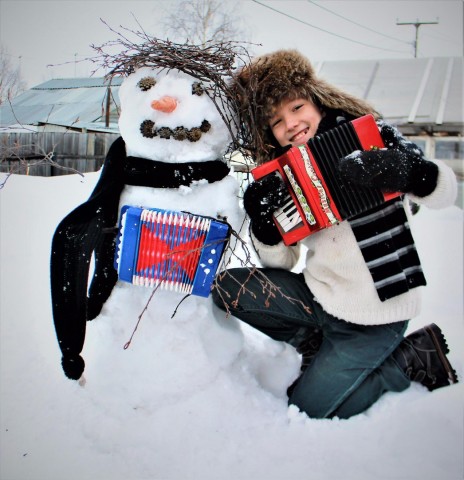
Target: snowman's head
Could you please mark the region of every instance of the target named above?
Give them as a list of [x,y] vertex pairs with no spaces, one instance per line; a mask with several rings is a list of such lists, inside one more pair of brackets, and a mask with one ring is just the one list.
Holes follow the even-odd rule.
[[229,130],[212,100],[206,92],[208,85],[203,84],[193,77],[176,69],[141,67],[125,79],[119,89],[121,108],[119,123],[120,133],[125,142],[128,155],[171,163],[197,162],[222,158],[232,140]]

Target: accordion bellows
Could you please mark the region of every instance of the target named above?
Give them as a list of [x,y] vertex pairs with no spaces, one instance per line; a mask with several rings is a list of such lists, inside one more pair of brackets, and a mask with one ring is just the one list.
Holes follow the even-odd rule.
[[120,280],[141,286],[162,288],[204,297],[209,296],[214,279],[230,235],[231,228],[227,223],[213,218],[183,212],[152,208],[125,206],[121,209],[120,227],[114,265]]

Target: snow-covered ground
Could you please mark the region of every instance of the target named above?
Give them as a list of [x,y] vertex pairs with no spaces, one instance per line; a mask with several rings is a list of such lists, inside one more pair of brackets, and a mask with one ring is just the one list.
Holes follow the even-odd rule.
[[[89,195],[99,174],[93,173],[82,178],[76,175],[48,178],[12,175],[0,193],[1,284],[0,331],[1,442],[0,480],[162,480],[275,480],[312,479],[377,480],[384,479],[457,480],[463,478],[463,415],[464,383],[430,393],[416,384],[402,394],[387,394],[367,412],[347,420],[313,420],[287,406],[286,387],[298,372],[299,360],[294,350],[244,327],[240,338],[238,324],[231,317],[221,325],[204,325],[203,356],[192,361],[191,355],[201,351],[194,318],[188,314],[188,302],[182,305],[174,318],[159,318],[155,296],[129,350],[122,349],[133,330],[139,313],[130,309],[130,287],[119,290],[118,321],[107,314],[88,324],[84,357],[87,363],[85,386],[66,378],[61,369],[50,304],[49,265],[51,237],[59,221]],[[455,206],[437,212],[422,208],[414,220],[413,231],[428,281],[422,314],[410,324],[411,331],[433,321],[442,327],[451,350],[450,358],[461,380],[464,376],[463,277],[463,210]],[[221,340],[229,338],[236,344],[221,345]],[[202,365],[201,371],[191,371],[191,365]],[[229,336],[223,333],[229,328],[235,332]]]

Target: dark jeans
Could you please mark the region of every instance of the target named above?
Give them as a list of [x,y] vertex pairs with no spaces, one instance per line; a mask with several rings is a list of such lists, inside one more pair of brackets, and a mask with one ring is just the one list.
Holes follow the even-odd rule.
[[[222,309],[228,308],[231,314],[278,341],[284,341],[296,347],[300,344],[308,330],[316,327],[322,329],[323,339],[320,350],[299,379],[289,398],[289,403],[295,405],[309,416],[315,418],[347,418],[364,411],[377,401],[384,392],[391,391],[398,392],[404,390],[410,385],[410,381],[390,355],[403,339],[408,322],[404,321],[385,325],[367,326],[358,325],[341,320],[326,313],[314,299],[302,275],[279,269],[261,269],[251,275],[248,268],[229,269],[218,281],[219,288],[213,291],[213,301]],[[269,289],[269,281],[279,289]]]

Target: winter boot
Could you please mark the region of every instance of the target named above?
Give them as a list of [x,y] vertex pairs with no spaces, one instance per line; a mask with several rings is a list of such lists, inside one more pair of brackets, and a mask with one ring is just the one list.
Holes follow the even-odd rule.
[[393,353],[393,357],[404,372],[411,381],[419,382],[431,391],[458,382],[457,376],[446,356],[449,351],[445,338],[440,328],[435,324],[431,324],[407,336]]

